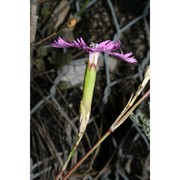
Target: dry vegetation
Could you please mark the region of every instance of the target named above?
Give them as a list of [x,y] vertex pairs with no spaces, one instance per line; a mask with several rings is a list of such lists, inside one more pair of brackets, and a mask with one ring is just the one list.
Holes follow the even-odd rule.
[[[62,167],[75,140],[78,129],[79,111],[79,106],[82,94],[83,76],[88,55],[77,49],[53,49],[50,44],[52,40],[60,36],[65,39],[72,40],[82,36],[87,43],[93,42],[97,43],[107,39],[120,39],[122,43],[122,50],[126,52],[133,51],[139,63],[133,65],[102,54],[99,61],[97,77],[92,106],[92,111],[91,118],[84,137],[67,170],[75,164],[97,141],[109,127],[125,106],[130,97],[131,93],[135,91],[142,80],[144,71],[149,62],[149,1],[135,0],[91,0],[86,8],[78,17],[78,22],[74,27],[68,28],[66,26],[67,22],[79,11],[85,1],[79,0],[31,0],[31,180],[47,180],[54,179],[57,169]],[[149,180],[149,155],[150,151],[149,146],[149,98],[135,110],[134,114],[107,139],[102,144],[76,171],[69,179],[72,180],[96,180],[100,179],[105,180],[117,180],[121,179],[128,180]]]

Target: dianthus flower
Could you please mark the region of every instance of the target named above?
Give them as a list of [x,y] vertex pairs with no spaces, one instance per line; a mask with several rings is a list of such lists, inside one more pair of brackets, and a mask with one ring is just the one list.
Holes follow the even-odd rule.
[[137,62],[132,53],[132,52],[127,53],[125,54],[121,52],[122,53],[114,52],[114,51],[120,48],[121,44],[120,40],[115,41],[107,40],[102,42],[98,44],[92,43],[88,46],[81,37],[75,41],[75,40],[71,42],[69,41],[65,41],[60,37],[52,43],[52,46],[56,48],[67,48],[71,47],[80,48],[84,50],[85,52],[89,53],[89,63],[92,64],[92,63],[96,66],[99,55],[103,52],[119,58],[130,63],[135,63]]
[[89,120],[91,110],[91,106],[96,77],[96,67],[98,59],[100,53],[106,53],[119,58],[125,61],[130,63],[134,63],[138,61],[134,58],[132,52],[131,52],[124,54],[121,50],[121,53],[115,52],[114,51],[119,49],[121,44],[120,40],[115,41],[107,40],[102,42],[98,44],[92,43],[88,46],[81,37],[75,41],[75,40],[71,42],[70,41],[66,41],[59,37],[58,39],[54,41],[51,45],[56,48],[70,48],[68,47],[80,48],[82,49],[89,54],[89,59],[87,64],[85,73],[84,77],[83,94],[82,99],[80,105],[80,123],[79,130],[76,141],[69,155],[67,160],[62,169],[62,171],[64,171],[73,154],[74,151],[77,147],[82,138]]

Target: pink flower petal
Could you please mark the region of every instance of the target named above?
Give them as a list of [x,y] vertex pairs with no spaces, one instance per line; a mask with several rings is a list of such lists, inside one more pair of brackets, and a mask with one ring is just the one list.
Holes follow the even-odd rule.
[[127,62],[131,63],[135,63],[138,61],[134,58],[135,57],[131,55],[133,55],[132,52],[124,54],[122,53],[111,52],[107,52],[107,53],[117,57]]
[[72,42],[71,42],[64,40],[60,37],[56,40],[54,40],[54,41],[51,45],[56,48],[66,48],[71,47],[80,48],[87,52],[88,53],[100,53],[102,52],[110,54],[130,63],[134,63],[138,61],[133,56],[132,52],[124,54],[121,52],[122,53],[112,52],[113,51],[119,49],[121,44],[120,40],[116,41],[107,40],[102,42],[98,44],[96,44],[92,43],[92,46],[87,46],[87,45],[82,38],[83,37],[77,38],[76,42],[74,39]]
[[98,45],[97,49],[103,49],[106,51],[104,52],[109,51],[115,50],[119,48],[121,43],[120,43],[119,39],[118,41],[113,41],[107,40],[103,42],[102,42],[99,44]]
[[76,42],[75,40],[71,42],[63,40],[60,36],[57,40],[54,40],[54,41],[51,45],[56,48],[66,48],[71,47],[82,48],[83,50],[84,46],[87,47],[87,46],[81,37],[79,40],[78,38]]

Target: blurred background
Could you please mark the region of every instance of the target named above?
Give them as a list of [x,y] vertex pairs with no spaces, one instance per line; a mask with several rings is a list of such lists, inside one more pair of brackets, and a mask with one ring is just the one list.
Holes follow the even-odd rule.
[[[88,151],[107,130],[121,112],[127,103],[132,93],[136,91],[139,85],[142,81],[145,70],[150,61],[150,45],[149,38],[150,22],[149,18],[150,6],[148,0],[42,0],[31,0],[31,37],[31,125],[30,130],[31,134],[31,180],[46,180],[53,179],[58,168],[61,168],[67,157],[76,137],[78,129],[79,113],[79,106],[82,96],[83,78],[86,65],[88,58],[88,54],[76,48],[60,49],[52,48],[51,43],[59,36],[70,41],[82,37],[88,45],[92,42],[97,43],[106,40],[115,40],[120,39],[122,44],[121,48],[125,53],[132,51],[138,62],[137,64],[129,64],[106,54],[101,54],[98,63],[97,77],[92,105],[91,117],[85,134],[79,146],[78,150],[74,155],[71,162],[68,167],[67,171]],[[113,134],[104,141],[101,145],[77,170],[69,179],[72,180],[95,180],[148,180],[150,172],[150,147],[149,130],[150,118],[149,112],[150,104],[150,100],[148,97],[133,113]]]

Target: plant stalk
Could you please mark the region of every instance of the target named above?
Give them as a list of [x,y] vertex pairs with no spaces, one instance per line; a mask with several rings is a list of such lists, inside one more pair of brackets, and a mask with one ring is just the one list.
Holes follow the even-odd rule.
[[[113,130],[112,132],[111,127],[101,138],[92,148],[92,149],[89,150],[87,154],[85,154],[85,156],[76,164],[74,166],[63,178],[63,180],[67,180],[67,179],[86,159],[102,142],[115,130],[123,123],[134,110],[146,97],[150,94],[150,90],[148,90],[136,103],[135,105],[134,105],[127,111],[126,112],[122,117],[121,115],[121,118],[116,121],[118,124],[115,124],[116,125],[114,129]],[[113,124],[114,126],[114,122]]]

